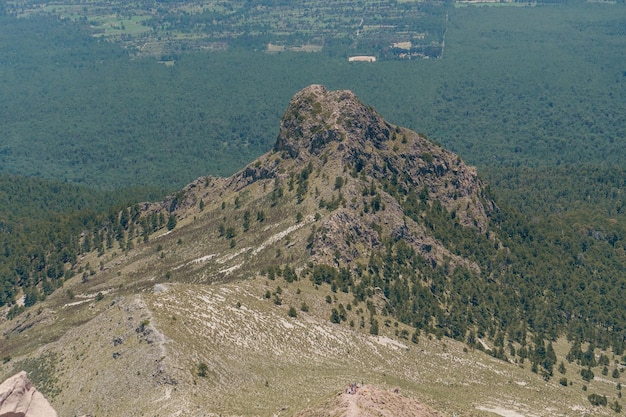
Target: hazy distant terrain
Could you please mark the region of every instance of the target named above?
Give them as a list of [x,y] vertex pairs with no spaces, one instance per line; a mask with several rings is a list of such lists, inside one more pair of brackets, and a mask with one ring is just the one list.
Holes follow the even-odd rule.
[[[380,49],[361,50],[352,21],[323,26],[320,22],[334,19],[313,3],[298,16],[299,5],[258,5],[248,10],[241,3],[229,2],[232,12],[206,2],[196,7],[184,2],[115,3],[105,8],[100,2],[73,4],[24,2],[20,8],[9,2],[1,24],[0,53],[0,95],[5,98],[0,115],[4,135],[0,147],[0,170],[14,174],[45,177],[106,188],[134,185],[157,185],[171,189],[207,173],[227,175],[271,147],[283,104],[299,89],[315,81],[333,88],[350,88],[394,121],[429,135],[480,167],[553,166],[561,164],[619,164],[624,158],[626,83],[626,64],[619,51],[626,49],[624,4],[572,4],[531,7],[455,7],[438,3],[401,3],[402,7],[421,8],[404,15],[420,15],[407,32],[388,6],[363,4],[358,16],[383,15],[394,23],[387,28],[396,38],[382,34],[375,35]],[[226,46],[214,52],[189,47],[168,55],[168,66],[157,62],[160,56],[140,58],[132,42],[157,42],[165,25],[172,39],[219,37]],[[446,45],[442,59],[385,60],[392,41],[407,41],[417,33],[428,33],[432,42],[441,42],[445,29]],[[284,17],[285,35],[322,33],[325,45],[321,52],[291,53],[286,46],[298,44],[270,39],[278,30],[275,9]],[[144,23],[160,18],[173,22],[133,33],[129,22],[124,36],[104,36],[98,16],[116,16],[122,20],[141,14]],[[348,54],[371,53],[384,60],[372,64],[347,62]],[[233,27],[250,13],[246,30],[224,38],[226,22]],[[306,31],[300,27],[307,12],[323,15]],[[267,54],[264,47],[282,44],[286,52]],[[419,26],[429,21],[428,31]],[[313,44],[311,38],[300,43]]]
[[80,21],[89,25],[96,36],[119,42],[135,55],[156,57],[169,60],[189,51],[220,51],[235,45],[251,50],[276,52],[284,50],[301,51],[330,51],[334,54],[382,54],[389,59],[405,59],[428,56],[435,57],[440,55],[445,30],[447,10],[450,4],[440,0],[418,1],[360,1],[338,0],[331,2],[299,0],[295,1],[267,0],[257,2],[210,0],[172,1],[165,0],[151,1],[147,0],[106,2],[91,0],[44,1],[29,0],[18,2],[8,2],[7,13],[19,17],[49,15]]

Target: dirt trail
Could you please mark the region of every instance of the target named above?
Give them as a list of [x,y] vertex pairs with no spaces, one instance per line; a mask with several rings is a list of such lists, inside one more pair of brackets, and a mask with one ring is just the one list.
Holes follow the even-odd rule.
[[346,412],[343,417],[359,417],[361,416],[360,409],[358,405],[358,401],[359,395],[357,394],[353,395],[347,394],[343,394],[348,397],[348,403]]
[[338,403],[334,412],[340,411],[336,415],[343,417],[434,417],[439,417],[442,415],[437,412],[428,408],[412,399],[405,397],[398,393],[385,390],[365,385],[358,388],[354,395],[346,392],[340,394]]

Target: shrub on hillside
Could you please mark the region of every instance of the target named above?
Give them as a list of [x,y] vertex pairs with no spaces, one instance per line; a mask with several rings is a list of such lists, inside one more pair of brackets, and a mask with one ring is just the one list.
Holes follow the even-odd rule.
[[588,399],[592,405],[597,406],[606,406],[607,404],[607,400],[606,396],[597,394],[593,393],[595,394],[589,394]]

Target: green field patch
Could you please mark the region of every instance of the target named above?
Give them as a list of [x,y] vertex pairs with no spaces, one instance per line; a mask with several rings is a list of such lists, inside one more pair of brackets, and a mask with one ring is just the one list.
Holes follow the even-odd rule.
[[306,44],[305,45],[297,46],[292,47],[290,50],[296,52],[321,52],[323,48],[323,45]]
[[523,2],[525,3],[506,1],[508,2],[490,1],[458,1],[454,3],[454,8],[462,8],[471,6],[480,7],[536,7],[538,4],[535,2]]
[[116,15],[109,15],[105,16],[96,16],[90,20],[91,25],[105,31],[99,35],[104,36],[119,36],[124,34],[129,35],[136,35],[150,31],[151,29],[142,23],[146,21],[147,17],[143,16],[135,16],[128,18],[122,18]]

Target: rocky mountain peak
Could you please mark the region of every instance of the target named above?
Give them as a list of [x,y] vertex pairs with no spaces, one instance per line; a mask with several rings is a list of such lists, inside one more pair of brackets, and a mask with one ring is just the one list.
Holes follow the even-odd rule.
[[284,151],[293,158],[309,155],[319,155],[329,143],[347,141],[351,144],[360,147],[369,142],[376,147],[381,147],[391,136],[392,127],[379,115],[372,108],[362,104],[353,92],[345,90],[335,91],[329,91],[322,85],[311,85],[298,92],[291,101],[281,121],[280,130],[275,147],[275,151]]
[[[402,387],[416,387],[416,379],[437,381],[448,389],[451,380],[439,381],[440,374],[454,375],[460,361],[451,361],[448,341],[421,336],[423,331],[462,338],[475,327],[464,323],[466,313],[487,329],[491,319],[483,301],[504,287],[490,259],[506,259],[506,251],[490,218],[496,207],[473,168],[431,140],[408,129],[388,123],[349,91],[329,91],[315,84],[297,93],[284,114],[275,148],[228,178],[202,177],[163,201],[125,209],[117,216],[109,216],[101,231],[85,231],[80,246],[85,249],[77,263],[76,274],[42,302],[41,314],[29,312],[0,324],[4,354],[23,351],[22,345],[36,346],[34,340],[53,340],[46,347],[12,359],[10,367],[0,368],[2,378],[32,357],[51,364],[46,372],[54,375],[54,405],[63,416],[92,412],[102,417],[125,415],[191,415],[205,409],[209,415],[291,414],[296,416],[347,415],[437,416],[408,397],[382,389],[391,381],[405,381]],[[482,363],[474,366],[474,352],[466,351],[459,356],[471,374],[485,371]],[[328,398],[329,392],[360,380],[359,390]],[[0,417],[4,411],[3,396],[15,383],[0,388]],[[425,364],[418,372],[406,371],[416,364]],[[21,379],[24,393],[33,387]],[[12,417],[33,414],[7,414]]]
[[483,233],[487,230],[491,213],[498,209],[484,192],[485,188],[473,167],[466,165],[458,156],[411,130],[390,124],[371,107],[364,104],[350,91],[329,91],[322,85],[311,85],[298,92],[290,102],[281,121],[279,134],[274,149],[229,178],[213,179],[209,188],[206,179],[200,179],[160,206],[182,217],[187,216],[200,199],[207,201],[229,200],[226,195],[237,192],[237,209],[241,207],[244,195],[249,202],[245,208],[249,213],[286,210],[282,218],[288,213],[299,213],[302,226],[310,219],[315,219],[315,230],[308,235],[306,248],[290,247],[294,259],[305,256],[319,263],[331,262],[351,266],[357,259],[363,261],[383,246],[383,241],[389,236],[394,242],[402,239],[434,266],[449,258],[452,263],[480,272],[476,264],[462,259],[435,237],[426,217],[439,210],[455,222]]
[[372,181],[393,182],[398,191],[405,195],[411,192],[427,194],[434,200],[438,200],[448,211],[457,213],[462,224],[484,230],[487,222],[486,217],[497,208],[483,197],[484,185],[478,177],[474,168],[464,164],[461,158],[413,131],[390,124],[371,107],[364,104],[350,90],[329,91],[322,85],[311,85],[298,92],[290,102],[281,121],[279,134],[273,151],[280,152],[283,158],[296,160],[297,165],[303,164],[324,165],[327,172],[330,168],[326,161],[336,161],[335,169],[349,170],[354,178],[358,177],[368,183]]

